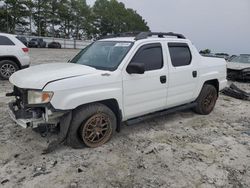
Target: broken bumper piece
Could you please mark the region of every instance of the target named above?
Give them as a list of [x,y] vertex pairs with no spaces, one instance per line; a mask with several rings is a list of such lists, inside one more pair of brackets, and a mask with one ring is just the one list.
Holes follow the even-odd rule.
[[231,85],[223,90],[222,91],[223,94],[237,99],[246,100],[250,100],[250,93],[248,93],[244,91],[239,88],[234,84],[231,84]]
[[39,124],[52,124],[56,125],[59,123],[60,119],[64,114],[63,112],[56,112],[52,113],[50,110],[45,107],[46,108],[38,108],[40,107],[32,108],[23,108],[18,105],[17,105],[15,101],[13,101],[9,103],[9,107],[8,112],[12,120],[19,125],[24,128],[30,127],[35,128],[39,126]]

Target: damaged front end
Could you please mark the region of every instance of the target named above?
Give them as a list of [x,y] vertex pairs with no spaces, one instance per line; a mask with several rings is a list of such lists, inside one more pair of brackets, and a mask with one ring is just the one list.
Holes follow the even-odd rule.
[[250,82],[250,68],[240,69],[242,70],[229,69],[228,67],[227,72],[227,76],[228,80],[236,81],[249,82]]
[[6,96],[11,97],[15,97],[15,100],[9,103],[9,114],[12,120],[24,128],[28,128],[29,127],[34,129],[44,127],[50,127],[50,130],[54,129],[59,127],[60,131],[58,135],[57,139],[51,142],[45,152],[51,152],[56,146],[64,141],[67,135],[67,134],[71,119],[71,111],[66,111],[58,110],[54,109],[50,102],[43,103],[39,104],[30,104],[30,100],[29,94],[30,90],[26,89],[19,88],[15,86],[12,93],[7,93]]
[[29,104],[28,101],[28,90],[26,89],[19,88],[15,86],[12,93],[7,93],[6,96],[14,96],[15,100],[10,102],[9,105],[9,113],[11,117],[16,123],[24,128],[30,127],[35,128],[39,126],[41,124],[50,124],[55,126],[59,123],[60,119],[60,117],[64,115],[67,112],[59,111],[55,110],[51,104],[50,103],[42,104]]

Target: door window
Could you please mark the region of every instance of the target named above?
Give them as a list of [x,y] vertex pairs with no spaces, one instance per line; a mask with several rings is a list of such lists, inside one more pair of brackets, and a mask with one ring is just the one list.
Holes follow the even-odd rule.
[[133,58],[131,62],[142,63],[144,63],[145,67],[145,71],[148,71],[160,69],[163,67],[163,61],[162,48],[160,43],[153,43],[155,44],[150,44],[142,46],[137,52]]
[[173,66],[176,67],[185,66],[190,65],[192,60],[192,56],[189,48],[187,44],[185,43],[168,43],[169,50],[172,63]]

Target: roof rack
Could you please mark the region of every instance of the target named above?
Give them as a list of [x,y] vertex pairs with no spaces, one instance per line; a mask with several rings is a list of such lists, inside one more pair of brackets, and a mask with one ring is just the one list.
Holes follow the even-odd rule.
[[164,38],[164,36],[172,36],[176,37],[180,39],[185,39],[184,35],[176,33],[170,32],[165,33],[161,32],[145,32],[136,31],[132,32],[128,32],[113,34],[108,35],[104,36],[100,36],[98,39],[98,40],[103,39],[113,38],[118,37],[135,37],[135,40],[140,40],[145,39],[151,36],[158,36],[160,38]]
[[135,37],[141,33],[140,31],[136,31],[132,32],[126,32],[122,33],[112,34],[104,36],[100,36],[98,39],[98,40],[101,39],[105,39],[119,37]]
[[140,40],[148,38],[149,36],[153,36],[155,35],[159,37],[160,38],[164,38],[164,36],[172,36],[176,37],[180,39],[186,39],[184,36],[184,35],[171,32],[166,33],[158,32],[142,32],[138,34],[135,38],[135,40]]

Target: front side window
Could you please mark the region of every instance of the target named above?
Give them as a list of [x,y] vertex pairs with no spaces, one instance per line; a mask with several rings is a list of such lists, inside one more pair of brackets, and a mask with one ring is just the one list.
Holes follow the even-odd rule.
[[185,43],[168,43],[169,50],[172,63],[173,66],[176,67],[185,66],[190,65],[192,60],[192,56],[188,45]]
[[163,67],[163,61],[162,48],[160,43],[153,43],[155,44],[150,44],[142,46],[137,52],[133,58],[131,62],[139,63],[143,63],[145,66],[145,71],[148,71],[160,69]]
[[15,45],[8,37],[4,36],[0,36],[0,45]]
[[117,69],[117,68],[132,46],[134,44],[131,42],[126,42],[106,41],[98,41],[94,43],[93,43],[81,51],[76,57],[72,59],[71,63],[74,63],[88,66],[93,67],[97,69],[104,70],[108,70],[113,71]]

